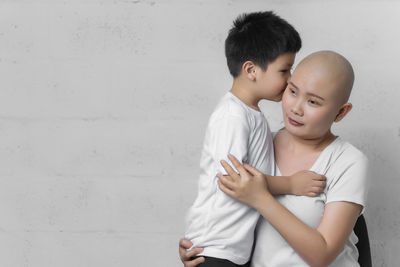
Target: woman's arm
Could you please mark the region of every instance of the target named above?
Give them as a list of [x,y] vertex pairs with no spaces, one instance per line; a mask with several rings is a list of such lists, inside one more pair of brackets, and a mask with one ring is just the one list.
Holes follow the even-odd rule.
[[194,248],[191,250],[187,250],[193,245],[192,242],[186,239],[181,239],[179,242],[179,252],[180,258],[185,267],[194,267],[201,263],[205,262],[205,257],[200,257],[193,260],[191,258],[202,252],[204,250],[201,248]]
[[313,229],[301,221],[270,195],[254,206],[262,215],[282,236],[305,261],[312,266],[326,266],[333,262],[342,250],[349,237],[362,208],[360,205],[348,202],[336,202],[328,203],[325,207],[325,211],[320,224],[317,229]]
[[305,224],[290,212],[273,197],[268,190],[268,185],[263,174],[256,169],[248,165],[241,165],[235,158],[230,156],[231,161],[239,172],[240,176],[235,172],[230,165],[223,161],[222,164],[229,176],[218,175],[219,179],[219,185],[222,191],[231,196],[257,209],[305,261],[312,266],[325,266],[333,262],[342,250],[355,224],[357,218],[361,212],[362,206],[354,203],[341,201],[329,203],[325,206],[325,210],[318,229],[314,229]]

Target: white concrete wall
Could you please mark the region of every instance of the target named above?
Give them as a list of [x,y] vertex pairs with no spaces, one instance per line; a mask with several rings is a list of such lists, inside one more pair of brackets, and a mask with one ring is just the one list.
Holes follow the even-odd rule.
[[[200,151],[207,119],[218,99],[229,89],[231,82],[225,63],[223,43],[233,19],[242,12],[272,9],[293,24],[301,34],[304,44],[298,59],[316,50],[331,49],[342,53],[353,62],[357,78],[352,99],[355,108],[348,117],[336,127],[336,132],[362,149],[371,158],[373,179],[366,217],[369,228],[375,266],[397,266],[400,259],[400,179],[400,118],[399,46],[400,3],[396,1],[326,1],[306,0],[302,1],[174,0],[77,0],[69,1],[47,0],[0,0],[0,265],[13,267],[28,266],[40,267],[179,266],[177,243],[184,230],[184,214],[195,197]],[[282,125],[279,104],[263,103],[262,108],[275,131]]]

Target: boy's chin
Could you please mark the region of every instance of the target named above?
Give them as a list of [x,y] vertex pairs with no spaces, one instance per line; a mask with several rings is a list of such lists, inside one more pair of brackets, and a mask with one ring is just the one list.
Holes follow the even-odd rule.
[[283,97],[283,92],[282,92],[277,96],[276,96],[275,100],[272,100],[276,102],[281,102]]
[[276,96],[275,98],[269,99],[268,100],[275,102],[281,102],[282,100],[282,95],[278,95],[280,96]]

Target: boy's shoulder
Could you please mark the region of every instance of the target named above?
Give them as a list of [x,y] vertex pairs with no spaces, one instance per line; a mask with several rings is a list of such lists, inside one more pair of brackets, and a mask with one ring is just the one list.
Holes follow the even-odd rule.
[[222,98],[217,105],[210,117],[210,121],[215,121],[217,120],[230,118],[245,121],[249,120],[249,116],[251,116],[250,108],[234,95],[228,91]]

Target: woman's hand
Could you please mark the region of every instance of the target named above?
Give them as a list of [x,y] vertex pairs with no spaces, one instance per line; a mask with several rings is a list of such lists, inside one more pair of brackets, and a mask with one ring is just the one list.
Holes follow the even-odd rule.
[[190,259],[203,251],[203,248],[192,248],[194,249],[188,251],[189,248],[193,246],[192,242],[186,239],[181,239],[179,243],[179,252],[180,258],[185,267],[194,267],[201,263],[205,262],[205,257],[200,257],[193,260]]
[[263,173],[251,166],[247,164],[242,165],[233,155],[228,155],[228,157],[239,172],[239,174],[225,161],[221,161],[221,164],[227,173],[229,175],[216,174],[219,179],[219,186],[222,191],[228,195],[256,209],[258,205],[264,201],[265,197],[270,197],[272,196],[268,190],[268,187],[266,177]]

